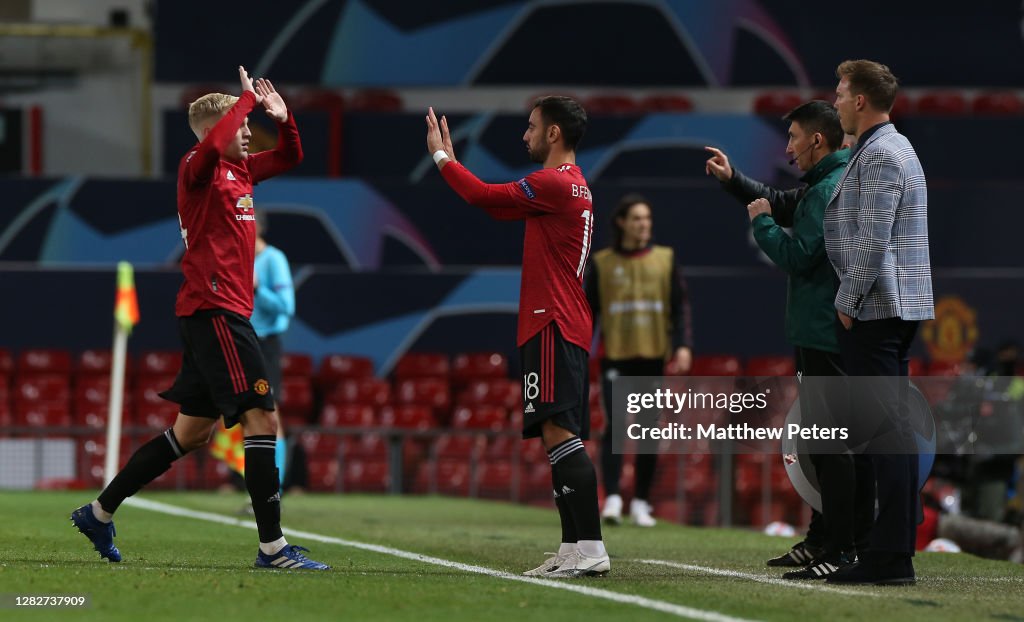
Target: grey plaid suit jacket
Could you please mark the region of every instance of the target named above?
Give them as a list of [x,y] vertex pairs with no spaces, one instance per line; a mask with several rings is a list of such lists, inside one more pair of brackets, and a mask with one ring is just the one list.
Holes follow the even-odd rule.
[[837,310],[859,320],[873,320],[897,317],[907,320],[934,319],[934,312],[927,223],[927,192],[925,175],[911,143],[889,123],[874,132],[863,147],[852,157],[825,210],[824,229],[826,252],[841,281],[834,305]]

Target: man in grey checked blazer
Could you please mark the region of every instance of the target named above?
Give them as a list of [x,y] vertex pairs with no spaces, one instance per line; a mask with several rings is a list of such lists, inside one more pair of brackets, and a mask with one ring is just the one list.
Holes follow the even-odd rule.
[[[934,318],[927,224],[927,190],[924,172],[911,143],[888,122],[898,82],[886,66],[872,61],[856,60],[843,62],[836,71],[839,82],[835,104],[844,131],[858,137],[851,159],[824,212],[824,235],[827,254],[840,280],[835,302],[841,356],[849,376],[907,377],[908,352],[920,321]],[[850,423],[883,418],[901,441],[894,453],[868,450],[856,456],[857,468],[856,504],[874,504],[877,493],[878,513],[872,529],[869,550],[859,557],[859,563],[828,576],[828,583],[914,583],[913,557],[917,519],[918,463],[904,408],[897,407],[906,381],[875,382],[851,403]]]

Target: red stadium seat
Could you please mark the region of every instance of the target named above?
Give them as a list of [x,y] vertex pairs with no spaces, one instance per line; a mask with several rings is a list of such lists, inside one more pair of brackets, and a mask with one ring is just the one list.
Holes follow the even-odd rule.
[[796,373],[795,363],[792,357],[778,356],[760,356],[758,357],[752,357],[748,360],[745,371],[745,375],[750,376],[794,376]]
[[133,393],[134,401],[138,404],[146,403],[153,404],[169,403],[158,394],[172,387],[176,377],[172,375],[166,376],[152,376],[142,377],[137,380]]
[[786,114],[804,102],[800,94],[793,92],[769,92],[758,95],[753,102],[753,106],[755,114],[762,115],[780,117]]
[[430,478],[435,477],[436,492],[443,495],[468,496],[470,485],[470,467],[466,462],[459,460],[443,460],[436,463],[436,470],[425,464],[417,473],[415,488],[416,492],[431,492],[430,483]]
[[346,491],[371,492],[385,492],[389,489],[391,481],[388,462],[384,460],[350,460],[346,459],[342,467],[343,475],[343,486]]
[[140,376],[161,376],[176,375],[181,368],[182,358],[182,353],[177,351],[149,351],[141,354],[137,362],[137,374]]
[[[489,439],[486,448],[486,455],[488,459],[497,460],[511,460],[514,455],[521,454],[524,447],[524,441],[518,436],[496,436]],[[526,443],[531,443],[527,440]]]
[[395,397],[398,404],[410,404],[426,406],[430,407],[439,421],[445,421],[451,408],[451,393],[447,380],[439,378],[413,378],[397,381],[396,386]]
[[286,353],[281,356],[281,366],[282,376],[287,377],[300,377],[311,378],[313,374],[313,362],[311,357],[305,354],[291,353]]
[[72,422],[70,411],[66,402],[18,400],[14,404],[14,414],[13,421],[15,426],[27,426],[45,428],[65,428],[70,426]]
[[311,458],[307,461],[309,488],[313,491],[323,492],[336,490],[339,479],[339,464],[337,460],[333,458],[329,459]]
[[191,455],[179,460],[175,462],[173,467],[147,485],[147,490],[153,489],[168,490],[185,490],[199,480],[199,463],[195,455]]
[[475,429],[499,431],[508,429],[508,411],[502,407],[483,405],[476,406],[462,406],[456,409],[453,415],[452,424],[455,429]]
[[501,406],[510,410],[522,407],[521,400],[521,388],[519,382],[506,379],[493,379],[495,380],[478,381],[472,382],[458,394],[457,403],[461,405],[488,405]]
[[704,356],[695,356],[690,375],[695,376],[733,376],[742,374],[742,365],[737,357],[729,355],[708,355]]
[[437,438],[433,446],[434,455],[437,459],[446,460],[466,460],[483,455],[486,444],[486,437],[479,435],[475,436],[459,435],[442,435]]
[[3,428],[12,425],[12,415],[10,390],[8,380],[5,376],[0,375],[0,436],[2,436]]
[[981,93],[972,102],[972,111],[975,115],[984,116],[1016,116],[1024,113],[1024,101],[1011,91]]
[[[109,377],[102,375],[95,376],[80,376],[75,380],[74,397],[74,402],[77,404],[81,403],[98,404],[107,405],[110,400],[110,396],[111,382]],[[130,395],[126,390],[122,401],[130,400]]]
[[[106,428],[109,415],[109,406],[104,404],[76,403],[74,407],[73,412],[73,419],[74,425],[79,425],[93,428],[102,429]],[[132,411],[126,407],[122,409],[122,427],[131,423],[129,417]]]
[[544,500],[552,502],[553,498],[553,490],[550,464],[533,463],[521,466],[521,476],[522,496],[524,501],[540,501]]
[[62,374],[48,373],[32,373],[28,374],[20,373],[15,380],[14,389],[15,399],[23,401],[40,401],[68,403],[70,399],[70,384],[68,376]]
[[909,96],[899,93],[894,100],[893,106],[890,112],[890,116],[897,118],[912,114],[916,111],[916,106]]
[[[72,402],[75,421],[76,425],[86,425],[92,427],[105,427],[108,417],[110,394],[110,378],[104,375],[79,375],[75,381],[74,398]],[[122,425],[131,420],[131,394],[125,391],[122,401]]]
[[495,499],[508,499],[519,496],[519,491],[513,489],[513,482],[515,471],[511,463],[507,461],[490,460],[481,464],[477,472],[477,493],[479,497]]
[[171,387],[175,380],[175,376],[140,376],[137,380],[133,395],[134,420],[139,424],[154,429],[165,429],[173,424],[179,411],[179,405],[168,401],[159,396],[159,393]]
[[371,404],[378,406],[382,406],[391,400],[391,386],[386,380],[370,377],[341,380],[329,394],[328,401],[334,403],[348,403]]
[[71,370],[71,356],[68,351],[55,349],[30,349],[21,352],[17,360],[17,368],[19,373],[37,373],[68,374]]
[[173,426],[179,412],[179,405],[164,401],[158,404],[151,403],[137,404],[134,411],[134,419],[138,424],[149,428],[153,430],[164,430]]
[[424,430],[436,427],[436,421],[432,415],[429,407],[417,405],[403,404],[404,405],[385,406],[381,411],[381,421],[384,426],[397,428],[408,429]]
[[[101,486],[103,482],[103,471],[105,463],[107,450],[105,433],[82,438],[78,443],[78,478],[94,486]],[[118,463],[119,469],[126,464],[132,452],[130,439],[122,437],[120,444]]]
[[450,371],[447,355],[440,353],[407,353],[400,358],[394,369],[394,375],[396,379],[421,378],[427,377],[448,378]]
[[4,376],[12,374],[14,370],[14,359],[9,351],[5,348],[0,348],[0,376]]
[[[75,373],[78,375],[109,375],[112,367],[112,353],[108,350],[85,350],[78,355],[75,364]],[[130,369],[130,364],[125,366]]]
[[193,484],[194,488],[209,490],[216,489],[223,485],[228,484],[231,480],[231,468],[224,462],[207,454],[202,456],[202,460],[198,474],[198,481]]
[[390,90],[378,89],[367,89],[358,92],[351,96],[348,105],[349,111],[374,112],[400,112],[404,106],[402,98],[396,93]]
[[924,361],[919,357],[912,357],[909,359],[908,370],[910,376],[924,376],[926,367]]
[[384,460],[388,458],[388,448],[387,443],[381,435],[377,434],[367,434],[356,437],[347,436],[341,439],[341,446],[343,455],[347,459],[350,457],[355,458]]
[[636,114],[642,111],[640,106],[636,100],[626,95],[614,94],[597,94],[584,99],[583,106],[589,115],[600,114]]
[[366,404],[327,403],[323,408],[320,418],[320,425],[327,427],[353,427],[366,428],[376,426],[374,407]]
[[674,112],[678,113],[691,112],[694,107],[692,101],[684,95],[678,94],[656,94],[645,97],[639,102],[639,106],[642,111],[655,113],[662,112]]
[[276,397],[281,416],[288,423],[299,425],[308,424],[313,411],[313,397],[312,386],[308,377],[283,377],[281,384],[281,395]]
[[325,357],[321,362],[318,374],[318,382],[320,386],[326,389],[345,379],[373,377],[374,373],[373,361],[367,357],[339,354],[332,354]]
[[452,369],[452,379],[455,384],[464,385],[476,380],[495,379],[503,379],[508,377],[508,362],[505,356],[496,352],[482,352],[480,353],[465,353],[457,355],[454,359]]
[[332,434],[328,434],[312,431],[305,431],[299,435],[298,441],[302,446],[309,458],[328,459],[333,459],[337,457],[339,448],[341,445],[341,439],[337,436]]
[[968,111],[968,105],[966,99],[961,93],[955,92],[932,92],[921,96],[918,100],[917,105],[917,114],[927,116],[956,116],[965,115]]

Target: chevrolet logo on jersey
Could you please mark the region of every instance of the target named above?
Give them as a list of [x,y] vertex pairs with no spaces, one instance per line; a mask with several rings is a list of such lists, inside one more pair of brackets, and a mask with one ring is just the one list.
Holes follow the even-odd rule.
[[253,199],[251,195],[247,193],[239,198],[236,204],[236,208],[243,209],[241,210],[247,211],[254,208],[254,203]]

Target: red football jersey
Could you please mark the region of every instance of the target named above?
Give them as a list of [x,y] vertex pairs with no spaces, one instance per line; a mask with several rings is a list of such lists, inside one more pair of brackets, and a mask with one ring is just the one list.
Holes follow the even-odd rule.
[[522,345],[551,322],[555,322],[566,340],[589,351],[592,335],[592,316],[582,285],[591,245],[594,220],[591,194],[580,168],[572,163],[539,170],[518,181],[504,184],[485,184],[459,163],[451,161],[441,169],[443,177],[464,200],[483,209],[498,220],[526,220],[518,322],[518,345]]
[[253,184],[293,168],[302,160],[302,150],[297,128],[290,112],[287,121],[278,125],[278,142],[275,149],[251,155],[237,163],[220,157],[255,104],[255,95],[247,90],[197,146],[182,158],[179,166],[177,190],[178,214],[185,250],[181,262],[184,279],[176,298],[176,316],[190,316],[198,310],[219,308],[250,317],[253,306],[253,275],[256,231],[253,195]]

